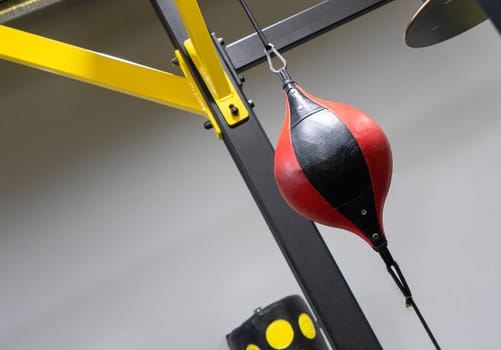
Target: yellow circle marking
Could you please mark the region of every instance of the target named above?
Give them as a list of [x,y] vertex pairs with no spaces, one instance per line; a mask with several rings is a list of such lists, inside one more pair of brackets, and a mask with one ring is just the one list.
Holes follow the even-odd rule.
[[288,321],[281,319],[274,321],[267,327],[265,334],[267,341],[271,347],[278,350],[285,349],[291,344],[294,338],[294,331],[291,325]]
[[302,313],[299,317],[298,321],[299,327],[302,333],[306,338],[310,339],[314,339],[316,335],[316,331],[315,326],[312,320],[308,314],[304,313]]
[[251,344],[249,344],[246,348],[245,350],[260,350],[260,349],[257,345]]

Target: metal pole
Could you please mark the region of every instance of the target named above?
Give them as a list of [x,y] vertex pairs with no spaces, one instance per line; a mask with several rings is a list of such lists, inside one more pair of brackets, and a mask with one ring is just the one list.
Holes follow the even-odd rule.
[[485,12],[489,17],[491,21],[495,26],[501,35],[501,0],[479,0],[480,4]]

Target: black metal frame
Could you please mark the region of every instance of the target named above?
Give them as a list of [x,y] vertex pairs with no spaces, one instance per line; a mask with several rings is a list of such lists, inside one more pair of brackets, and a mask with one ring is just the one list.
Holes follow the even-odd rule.
[[[279,51],[283,52],[347,22],[350,21],[391,1],[392,0],[326,0],[312,7],[268,27],[263,30],[268,40],[270,40]],[[263,45],[255,33],[230,44],[225,48],[234,66],[237,71],[243,71],[265,60]]]
[[[380,344],[315,225],[297,214],[284,202],[278,190],[273,174],[274,150],[251,107],[247,102],[246,108],[250,111],[250,119],[234,128],[228,126],[183,45],[188,36],[173,0],[150,0],[156,11],[175,47],[179,50],[190,65],[190,69],[210,108],[222,129],[223,140],[257,204],[319,322],[331,346],[337,350],[365,350],[382,349]],[[337,17],[336,24],[342,23],[387,1],[335,0],[338,7],[342,2],[348,18]],[[252,48],[252,39],[245,39],[228,52],[234,61],[238,55],[245,56],[247,51],[241,48],[250,43]],[[291,37],[285,42],[279,40],[279,47],[291,46],[316,34],[305,31],[301,38]],[[232,83],[244,101],[248,101],[243,93],[235,74],[228,74]],[[232,68],[220,45],[216,44],[228,73]],[[240,70],[258,62],[254,57],[244,65],[240,64]],[[306,21],[309,17],[301,18],[295,17],[294,21]],[[272,40],[277,40],[276,33],[268,34]],[[317,28],[314,33],[319,33],[322,29]],[[294,22],[289,22],[282,30]]]
[[501,0],[478,0],[486,14],[488,15],[491,21],[495,26],[498,30],[501,35]]

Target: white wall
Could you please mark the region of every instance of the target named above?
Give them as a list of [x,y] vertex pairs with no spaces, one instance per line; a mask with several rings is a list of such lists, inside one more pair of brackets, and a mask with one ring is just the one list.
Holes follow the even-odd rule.
[[[18,350],[53,349],[226,349],[224,335],[245,320],[256,307],[300,291],[222,143],[202,127],[202,118],[2,61],[0,67],[0,349]],[[501,131],[501,39],[488,22],[448,42],[425,49],[413,50],[403,44],[402,33],[419,2],[394,2],[287,53],[291,73],[314,95],[354,105],[371,115],[384,127],[394,150],[394,177],[385,212],[385,225],[392,250],[409,280],[417,301],[445,349],[500,349],[498,330],[501,303],[499,218]],[[147,1],[78,2],[70,0],[47,12],[18,21],[12,24],[66,41],[166,69],[172,53],[166,37]],[[431,347],[412,310],[404,310],[403,300],[376,254],[358,237],[321,226],[320,228],[385,350],[423,350]],[[246,73],[245,89],[273,142],[278,135],[284,111],[279,82],[261,65]],[[239,6],[224,0],[203,3],[211,28],[230,41],[251,30],[240,15],[228,16]],[[264,24],[280,18],[280,6],[292,13],[305,2],[276,1],[270,13],[264,13],[271,2],[252,2]]]

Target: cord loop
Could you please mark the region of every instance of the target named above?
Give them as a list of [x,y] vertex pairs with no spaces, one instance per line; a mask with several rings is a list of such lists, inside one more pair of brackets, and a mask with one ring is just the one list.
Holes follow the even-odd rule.
[[[286,69],[287,65],[287,61],[285,59],[278,51],[272,43],[268,43],[267,46],[269,47],[264,49],[265,54],[268,62],[269,68],[273,73],[277,74],[281,71]],[[282,66],[278,68],[278,69],[274,67],[272,60],[272,55],[273,55],[279,59],[282,65]]]

